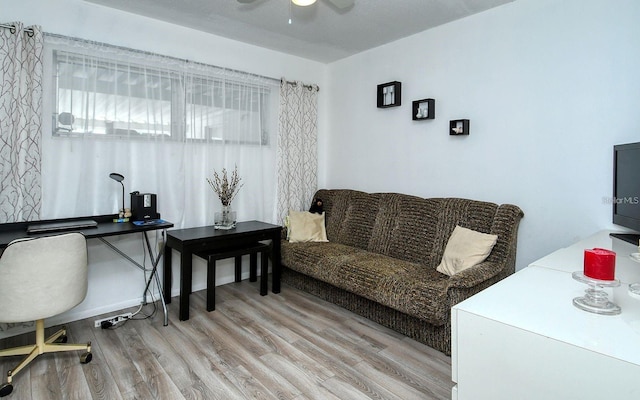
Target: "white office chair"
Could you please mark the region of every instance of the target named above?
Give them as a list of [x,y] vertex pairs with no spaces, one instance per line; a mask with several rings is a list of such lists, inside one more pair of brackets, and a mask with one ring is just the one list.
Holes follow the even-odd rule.
[[36,321],[36,344],[0,350],[0,357],[22,355],[28,355],[13,369],[7,372],[7,382],[0,386],[0,398],[9,394],[13,391],[12,381],[13,377],[39,355],[50,352],[87,350],[80,358],[81,363],[91,362],[91,343],[83,344],[66,344],[66,328],[64,327],[53,335],[45,340],[44,335],[44,319],[60,314],[78,305],[86,296],[88,283],[87,276],[87,249],[85,237],[78,232],[30,239],[21,239],[11,242],[0,257],[0,322],[11,323],[17,322]]

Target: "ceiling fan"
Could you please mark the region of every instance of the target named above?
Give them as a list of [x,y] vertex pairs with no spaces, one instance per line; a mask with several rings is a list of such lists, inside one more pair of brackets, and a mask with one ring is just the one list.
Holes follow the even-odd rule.
[[[333,5],[339,9],[344,9],[353,6],[355,0],[324,0],[329,2]],[[300,6],[308,6],[314,4],[317,0],[291,0],[293,4]],[[249,4],[254,2],[257,0],[236,0],[240,3],[245,4]]]

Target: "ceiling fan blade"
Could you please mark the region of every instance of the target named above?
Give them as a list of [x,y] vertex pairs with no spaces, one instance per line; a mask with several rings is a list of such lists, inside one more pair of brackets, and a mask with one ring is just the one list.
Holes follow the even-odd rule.
[[239,3],[244,4],[249,4],[254,2],[257,0],[237,0]]
[[355,0],[327,0],[339,9],[343,9],[351,7],[354,5]]

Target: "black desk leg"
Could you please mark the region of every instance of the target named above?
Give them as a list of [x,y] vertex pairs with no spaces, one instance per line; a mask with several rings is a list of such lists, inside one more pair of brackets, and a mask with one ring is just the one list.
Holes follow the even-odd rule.
[[164,257],[163,280],[163,285],[165,305],[171,303],[171,297],[172,275],[172,249],[165,245],[163,259]]
[[189,297],[191,293],[192,285],[192,253],[189,249],[183,248],[181,252],[180,275],[180,289],[179,320],[189,320]]
[[272,293],[280,293],[281,289],[281,243],[280,241],[281,233],[279,229],[272,239]]

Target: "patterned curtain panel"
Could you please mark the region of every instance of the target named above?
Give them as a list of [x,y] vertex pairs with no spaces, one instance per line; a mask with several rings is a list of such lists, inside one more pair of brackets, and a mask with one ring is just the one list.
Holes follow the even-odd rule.
[[0,26],[0,164],[0,223],[33,220],[38,220],[40,216],[41,200],[41,136],[42,116],[43,34],[39,26],[25,28],[21,23],[15,22],[10,24],[10,28]]
[[281,224],[290,210],[307,210],[310,206],[314,194],[317,189],[317,108],[318,87],[314,85],[308,86],[298,82],[288,82],[282,78],[280,90],[280,109],[277,168],[278,178],[278,203],[277,218]]

